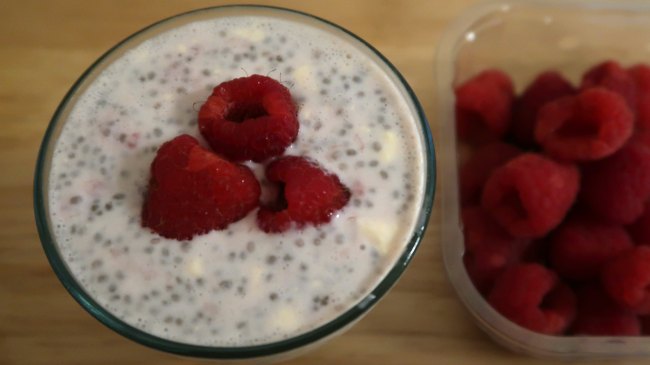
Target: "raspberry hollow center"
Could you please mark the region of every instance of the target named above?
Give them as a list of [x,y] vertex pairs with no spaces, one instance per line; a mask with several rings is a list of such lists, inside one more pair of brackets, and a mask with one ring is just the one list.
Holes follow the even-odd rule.
[[264,107],[261,103],[233,103],[225,115],[225,119],[231,122],[237,123],[241,123],[249,119],[254,119],[267,116],[269,115]]
[[539,307],[542,311],[547,311],[556,309],[555,306],[556,306],[553,300],[553,296],[550,294],[554,293],[551,291],[542,297]]
[[566,138],[591,138],[599,136],[599,126],[594,123],[584,120],[574,119],[568,121],[561,126],[557,131],[557,135]]
[[517,218],[523,220],[527,219],[528,213],[523,204],[517,190],[513,189],[504,194],[502,202],[505,208],[510,213],[512,217]]
[[278,182],[276,186],[277,191],[273,200],[264,205],[268,209],[274,212],[279,212],[284,210],[288,208],[288,203],[285,196],[285,182]]

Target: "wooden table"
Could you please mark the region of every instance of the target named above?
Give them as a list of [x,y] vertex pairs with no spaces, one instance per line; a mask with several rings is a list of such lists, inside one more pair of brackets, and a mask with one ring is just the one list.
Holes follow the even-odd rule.
[[[42,136],[57,105],[76,78],[104,51],[131,33],[159,19],[195,8],[226,3],[221,1],[67,1],[3,0],[0,6],[0,364],[179,364],[196,362],[152,350],[132,342],[107,329],[89,315],[69,296],[51,270],[40,246],[34,223],[32,205],[32,181],[36,155]],[[372,312],[350,331],[305,356],[288,363],[293,364],[483,364],[546,363],[511,353],[495,344],[477,328],[448,283],[441,260],[439,235],[440,208],[436,206],[429,228],[414,261],[398,284]],[[297,1],[258,2],[299,9],[326,18],[354,32],[375,46],[399,68],[417,93],[432,124],[434,139],[437,135],[433,71],[435,47],[445,26],[474,0],[375,1],[371,0]]]

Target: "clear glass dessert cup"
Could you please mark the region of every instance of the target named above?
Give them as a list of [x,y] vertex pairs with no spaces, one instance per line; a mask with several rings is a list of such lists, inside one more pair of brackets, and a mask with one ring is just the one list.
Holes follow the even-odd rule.
[[[415,95],[407,83],[394,66],[373,47],[347,30],[325,20],[292,10],[261,6],[223,6],[192,11],[163,20],[145,28],[123,40],[103,55],[83,73],[67,94],[56,111],[44,136],[36,166],[34,188],[34,206],[36,222],[42,245],[53,270],[67,290],[80,305],[103,324],[120,334],[143,345],[159,350],[179,355],[221,360],[225,362],[247,360],[254,362],[273,362],[295,356],[350,327],[373,307],[396,282],[406,268],[419,245],[427,225],[432,208],[435,182],[435,164],[433,144],[427,120]],[[173,28],[195,21],[243,13],[307,20],[316,26],[325,28],[361,48],[365,49],[372,59],[399,90],[402,97],[408,105],[415,121],[421,142],[424,165],[424,189],[419,206],[415,227],[397,260],[387,273],[370,292],[355,305],[324,325],[297,336],[276,342],[244,347],[214,347],[193,345],[171,341],[149,334],[122,321],[101,306],[74,277],[59,250],[53,233],[48,201],[48,188],[54,148],[68,115],[80,96],[104,69],[126,52],[145,40]]]
[[442,138],[439,145],[441,182],[443,218],[442,249],[447,274],[459,297],[478,324],[493,339],[511,350],[531,355],[562,358],[593,358],[650,355],[650,340],[646,337],[631,337],[547,336],[530,331],[513,323],[494,310],[474,287],[464,267],[462,259],[464,251],[462,225],[459,219],[460,211],[457,168],[460,157],[456,139],[453,86],[488,68],[502,69],[511,76],[518,94],[538,74],[550,68],[559,71],[576,85],[585,70],[602,61],[613,59],[626,66],[649,61],[650,44],[647,35],[650,30],[650,3],[642,1],[522,0],[518,1],[492,1],[484,2],[468,10],[449,26],[438,45],[436,66],[439,118]]

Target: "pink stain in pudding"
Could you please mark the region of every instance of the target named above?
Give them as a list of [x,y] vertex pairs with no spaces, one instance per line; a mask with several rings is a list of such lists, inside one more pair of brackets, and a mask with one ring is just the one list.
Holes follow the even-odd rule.
[[103,181],[96,179],[90,179],[83,184],[83,191],[90,196],[94,198],[100,197],[106,190],[106,185]]
[[120,249],[114,248],[110,248],[109,251],[112,257],[116,258],[121,256],[125,253]]
[[126,138],[125,142],[128,148],[133,149],[137,147],[140,137],[140,133],[136,132],[137,133],[132,133]]
[[211,302],[206,302],[202,307],[203,312],[206,314],[210,315],[214,315],[218,314],[219,310],[219,307],[215,304]]
[[355,139],[359,144],[360,145],[359,150],[362,151],[365,149],[365,144],[364,144],[362,139],[360,138],[358,134],[356,134],[354,135]]
[[352,184],[350,189],[353,196],[360,197],[364,196],[365,190],[365,185],[356,179]]
[[149,281],[149,280],[153,280],[156,276],[157,272],[155,270],[142,268],[141,265],[132,265],[131,269],[135,269],[138,273],[139,272],[143,279]]

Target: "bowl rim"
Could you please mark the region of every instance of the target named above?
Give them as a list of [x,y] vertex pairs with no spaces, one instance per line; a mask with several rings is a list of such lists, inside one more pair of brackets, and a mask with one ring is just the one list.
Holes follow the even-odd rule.
[[[123,336],[150,348],[184,356],[219,359],[242,359],[271,356],[295,350],[324,339],[352,324],[369,310],[397,281],[408,265],[417,250],[428,224],[432,210],[435,193],[436,175],[436,162],[434,145],[428,121],[420,103],[411,87],[393,64],[370,44],[346,29],[332,22],[305,12],[274,6],[245,4],[206,7],[185,12],[162,19],[135,32],[119,42],[103,54],[82,73],[63,98],[50,121],[43,138],[39,151],[35,169],[33,199],[35,221],[42,246],[50,265],[58,278],[69,293],[83,308],[104,325]],[[50,229],[46,195],[50,166],[48,157],[56,144],[55,134],[62,114],[68,109],[70,101],[85,82],[106,59],[123,46],[128,46],[131,41],[162,25],[181,19],[192,17],[200,13],[214,12],[214,18],[218,17],[221,10],[238,8],[244,11],[252,9],[267,11],[269,16],[282,13],[299,18],[306,17],[334,30],[341,31],[353,41],[359,42],[360,47],[365,47],[387,67],[386,74],[393,73],[397,81],[395,86],[402,87],[406,94],[402,96],[414,107],[413,117],[418,125],[424,154],[424,180],[422,200],[418,216],[414,223],[414,230],[402,253],[390,270],[368,295],[358,301],[354,306],[323,325],[294,337],[274,342],[250,346],[234,347],[220,347],[196,345],[167,340],[140,330],[122,321],[101,306],[83,288],[69,271],[57,248],[53,234]]]

